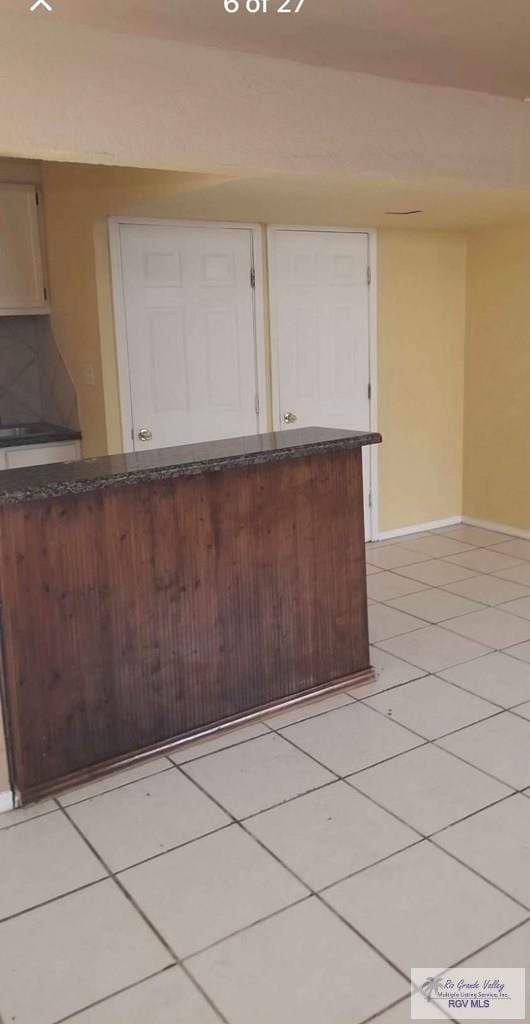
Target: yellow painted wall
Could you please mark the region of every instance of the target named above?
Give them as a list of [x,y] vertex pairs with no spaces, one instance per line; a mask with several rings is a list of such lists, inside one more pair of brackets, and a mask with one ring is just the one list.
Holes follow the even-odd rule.
[[[380,453],[380,530],[387,530],[462,513],[463,360],[465,311],[465,236],[455,232],[383,231],[379,233],[379,389],[380,427],[386,439]],[[43,180],[54,331],[78,392],[85,455],[90,456],[122,448],[106,217],[113,215],[328,224],[328,197],[323,189],[322,205],[291,211],[271,181],[270,192],[263,180],[257,197],[247,186],[217,177],[64,164],[43,164]],[[88,385],[85,370],[91,365],[95,370],[95,386]]]
[[19,184],[40,184],[41,178],[41,163],[38,161],[10,159],[11,158],[0,157],[0,182],[4,183]]
[[379,236],[379,426],[384,438],[380,459],[381,464],[379,487],[380,527],[381,531],[462,515],[463,460],[464,362],[466,287],[466,238],[460,233],[386,231]]
[[518,226],[481,230],[470,234],[468,256],[468,320],[467,324],[464,501],[465,515],[530,531],[530,223]]

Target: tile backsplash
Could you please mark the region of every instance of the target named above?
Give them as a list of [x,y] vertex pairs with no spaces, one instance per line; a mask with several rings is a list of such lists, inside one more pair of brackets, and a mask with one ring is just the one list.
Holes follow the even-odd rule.
[[19,316],[15,317],[0,317],[0,418],[3,424],[44,421],[78,430],[79,420],[76,393],[52,334],[49,316]]

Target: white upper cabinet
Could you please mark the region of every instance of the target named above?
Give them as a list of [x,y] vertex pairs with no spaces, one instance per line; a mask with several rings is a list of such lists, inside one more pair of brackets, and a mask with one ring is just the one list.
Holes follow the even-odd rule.
[[48,311],[46,296],[39,222],[38,194],[35,186],[0,184],[0,315],[13,315],[33,313],[44,313]]

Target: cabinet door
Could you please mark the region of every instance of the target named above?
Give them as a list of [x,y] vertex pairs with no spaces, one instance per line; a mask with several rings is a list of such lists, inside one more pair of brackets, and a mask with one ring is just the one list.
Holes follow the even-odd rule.
[[1,185],[0,186],[0,315],[28,311],[46,310],[38,212],[35,187],[30,185]]
[[7,449],[7,468],[11,469],[80,459],[80,447],[78,442],[67,442],[48,445],[26,446],[11,449]]

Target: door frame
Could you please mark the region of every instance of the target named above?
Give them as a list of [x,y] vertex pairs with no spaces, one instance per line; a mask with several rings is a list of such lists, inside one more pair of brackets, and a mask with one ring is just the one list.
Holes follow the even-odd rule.
[[260,225],[249,223],[120,216],[112,216],[107,219],[108,227],[112,295],[114,314],[115,345],[122,434],[122,451],[134,452],[134,438],[128,342],[127,337],[126,309],[120,235],[121,225],[154,226],[165,226],[186,228],[230,230],[246,230],[249,234],[251,243],[250,258],[250,267],[255,269],[255,285],[252,290],[253,298],[254,340],[256,375],[255,385],[258,402],[257,415],[257,433],[267,432],[267,405],[268,401],[265,347],[265,315],[262,230]]
[[[274,299],[273,237],[276,232],[284,231],[359,234],[365,235],[367,239],[369,280],[368,289],[369,376],[370,396],[369,400],[370,416],[369,431],[378,432],[378,276],[377,231],[373,229],[329,226],[287,225],[275,224],[267,226],[267,263],[269,279],[270,342],[273,430],[281,429],[279,398],[279,355],[277,346],[276,315]],[[378,484],[378,445],[371,445],[369,454],[370,488],[371,501],[367,540],[376,540],[379,533]]]

